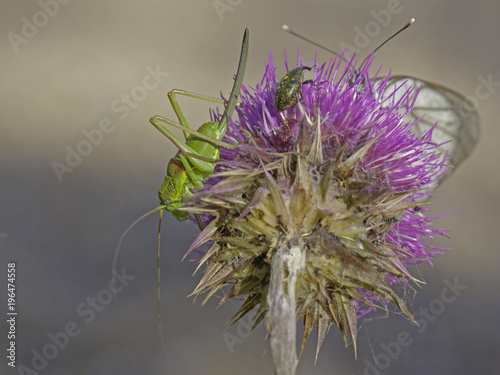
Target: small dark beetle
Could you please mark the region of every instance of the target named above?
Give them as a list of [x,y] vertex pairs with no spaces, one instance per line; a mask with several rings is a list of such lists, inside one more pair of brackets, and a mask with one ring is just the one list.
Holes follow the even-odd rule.
[[304,70],[310,70],[314,67],[305,66],[301,66],[288,71],[286,74],[280,81],[276,90],[275,97],[275,105],[278,111],[284,111],[297,101],[301,88],[303,84],[312,83],[312,80],[303,81],[304,77]]

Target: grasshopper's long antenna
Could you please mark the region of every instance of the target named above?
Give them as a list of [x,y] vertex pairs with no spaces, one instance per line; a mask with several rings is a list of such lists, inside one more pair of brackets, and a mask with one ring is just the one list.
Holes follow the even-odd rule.
[[160,205],[160,206],[148,212],[137,219],[125,230],[121,236],[116,249],[113,260],[112,269],[112,273],[113,277],[112,282],[115,280],[114,276],[116,273],[116,266],[120,248],[123,241],[125,237],[132,228],[138,223],[148,216],[155,212],[160,211],[159,225],[158,229],[157,252],[157,310],[159,331],[162,348],[165,355],[167,352],[163,334],[161,319],[160,300],[160,240],[162,217],[163,211],[168,206],[164,205]]
[[220,122],[219,131],[224,134],[227,130],[229,121],[227,117],[232,115],[236,106],[237,101],[239,97],[240,91],[242,84],[247,63],[248,54],[249,46],[249,30],[250,29],[246,28],[244,33],[241,50],[239,63],[235,79],[232,90],[230,95],[224,112]]
[[160,243],[161,227],[163,210],[160,210],[159,224],[158,228],[157,247],[157,310],[158,326],[160,337],[162,348],[164,355],[168,354],[163,334],[161,314],[160,299],[161,292],[160,291],[160,280],[161,282],[160,273]]
[[383,46],[392,39],[403,31],[407,29],[409,27],[415,22],[415,18],[411,18],[408,22],[407,24],[406,24],[399,30],[387,39],[382,43],[371,53],[367,56],[358,69],[360,71],[368,59],[370,55],[374,54],[375,53]]
[[[163,205],[162,205],[146,213],[134,221],[123,233],[120,238],[116,249],[114,254],[112,266],[112,275],[114,276],[116,272],[116,269],[117,261],[121,245],[125,237],[132,228],[138,223],[148,216],[155,212],[159,211],[161,212],[167,206]],[[113,276],[113,280],[114,282],[114,278]]]

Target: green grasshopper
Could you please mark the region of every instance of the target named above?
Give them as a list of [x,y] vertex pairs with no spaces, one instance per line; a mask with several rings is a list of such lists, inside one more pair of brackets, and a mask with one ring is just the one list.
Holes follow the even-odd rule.
[[[203,95],[175,89],[168,93],[169,100],[180,123],[178,123],[160,116],[155,116],[149,120],[158,130],[174,143],[179,150],[175,156],[169,161],[165,178],[158,191],[160,205],[142,216],[132,223],[121,236],[114,257],[112,270],[116,272],[116,265],[120,247],[125,236],[137,223],[154,212],[160,211],[158,234],[157,256],[158,272],[157,301],[158,321],[162,344],[165,351],[161,325],[160,304],[160,236],[163,210],[170,211],[177,220],[182,221],[191,217],[188,212],[180,210],[184,199],[191,199],[193,191],[203,188],[203,184],[213,173],[220,152],[219,147],[234,149],[234,145],[221,141],[228,129],[229,117],[233,115],[240,92],[246,67],[249,45],[249,32],[248,27],[244,33],[239,63],[234,83],[222,117],[219,122],[214,121],[205,123],[196,131],[190,128],[178,103],[175,95],[177,94],[208,101],[224,104],[223,100]],[[183,141],[173,134],[164,124],[183,130],[185,141]],[[201,230],[203,226],[199,215],[194,215]]]
[[[191,130],[175,97],[178,94],[209,101],[220,103],[225,103],[222,100],[181,90],[173,90],[167,94],[180,123],[175,122],[160,116],[155,116],[149,120],[156,128],[176,145],[179,151],[170,161],[167,167],[167,174],[158,192],[160,203],[159,209],[165,209],[171,212],[175,218],[181,221],[188,219],[191,215],[187,212],[178,210],[184,199],[190,200],[192,191],[202,189],[204,181],[212,175],[220,152],[218,147],[233,148],[235,147],[220,140],[225,136],[229,123],[228,116],[232,116],[239,96],[247,61],[249,32],[246,28],[244,35],[240,59],[235,81],[223,115],[219,122],[206,122],[196,131]],[[163,124],[169,125],[183,130],[186,142],[179,139],[167,128]]]

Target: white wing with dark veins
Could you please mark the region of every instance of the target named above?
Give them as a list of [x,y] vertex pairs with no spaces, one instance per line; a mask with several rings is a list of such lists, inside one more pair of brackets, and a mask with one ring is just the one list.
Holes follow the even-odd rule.
[[[397,102],[408,89],[414,88],[407,102],[408,106],[412,103],[417,92],[419,92],[412,109],[404,119],[404,123],[414,121],[421,117],[424,117],[414,125],[413,130],[415,134],[419,135],[427,131],[437,123],[433,132],[432,141],[440,145],[438,148],[444,156],[447,151],[449,159],[447,163],[453,166],[438,182],[441,183],[467,158],[475,146],[479,138],[479,116],[473,106],[465,97],[450,89],[434,83],[406,76],[391,76],[380,100],[388,99],[394,93],[393,100],[389,99],[385,105],[391,105],[395,99]],[[376,80],[374,86],[381,82],[383,78]]]

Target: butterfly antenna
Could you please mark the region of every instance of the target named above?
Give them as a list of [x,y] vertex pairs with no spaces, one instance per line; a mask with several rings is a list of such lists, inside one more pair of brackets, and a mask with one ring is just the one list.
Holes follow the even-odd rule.
[[[282,25],[282,29],[287,32],[311,44],[331,53],[337,57],[338,53],[314,41],[307,38],[291,29],[288,25]],[[371,53],[366,57],[360,66],[357,71],[359,72],[367,61],[370,56],[376,52],[383,46],[392,39],[410,26],[415,22],[415,18],[411,18],[406,25],[405,25],[399,30],[387,39],[382,43]],[[341,58],[346,62],[348,62],[345,57]]]
[[[322,49],[326,51],[331,53],[336,56],[338,55],[338,52],[336,52],[314,41],[307,38],[291,29],[288,25],[282,25],[282,29],[287,32],[305,41]],[[343,56],[342,59],[347,62],[347,60]]]
[[412,25],[415,21],[415,18],[411,18],[403,27],[387,39],[382,43],[371,53],[366,57],[358,69],[360,72],[362,68],[370,56],[377,52],[379,49],[392,39]]

